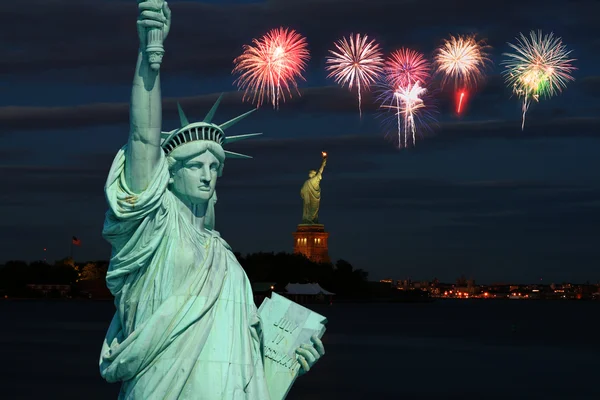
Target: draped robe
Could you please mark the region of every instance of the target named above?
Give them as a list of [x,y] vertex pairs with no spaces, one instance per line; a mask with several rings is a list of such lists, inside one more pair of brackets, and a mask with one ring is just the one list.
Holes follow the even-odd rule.
[[322,176],[320,172],[317,172],[315,176],[306,180],[301,189],[301,196],[303,200],[303,223],[312,224],[318,224],[318,213],[320,205],[321,194],[320,183]]
[[261,327],[249,280],[226,242],[214,231],[202,231],[180,216],[176,207],[176,198],[168,189],[169,172],[165,156],[161,154],[160,164],[146,190],[136,195],[128,188],[124,176],[125,152],[123,147],[114,159],[105,187],[109,209],[106,214],[103,235],[113,247],[106,282],[115,299],[116,311],[104,340],[99,363],[101,375],[109,382],[122,382],[119,400],[181,399],[268,400],[269,396],[264,372]]

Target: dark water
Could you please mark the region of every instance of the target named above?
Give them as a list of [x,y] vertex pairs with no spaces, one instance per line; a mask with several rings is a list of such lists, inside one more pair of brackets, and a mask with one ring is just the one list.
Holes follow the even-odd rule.
[[[325,339],[326,355],[308,374],[298,380],[288,400],[362,399],[597,399],[600,395],[596,381],[600,373],[600,347],[598,343],[600,302],[480,300],[447,300],[426,304],[340,304],[312,308],[330,318]],[[100,345],[113,313],[113,303],[96,301],[0,301],[0,399],[117,399],[118,386],[105,383],[99,376],[97,362]]]

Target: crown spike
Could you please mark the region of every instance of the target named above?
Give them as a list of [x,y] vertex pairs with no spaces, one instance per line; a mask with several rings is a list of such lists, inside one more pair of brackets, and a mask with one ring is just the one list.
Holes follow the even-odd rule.
[[235,124],[250,114],[256,111],[257,110],[256,108],[247,112],[228,121],[218,126],[223,130],[227,129]]
[[251,138],[260,135],[262,135],[262,133],[252,133],[250,134],[246,134],[234,136],[225,137],[223,144],[226,144],[234,142]]
[[228,151],[225,150],[224,153],[226,154],[226,158],[241,159],[251,159],[252,157],[250,156],[234,152]]
[[221,93],[210,110],[205,117],[203,121],[203,122],[207,123],[211,123],[212,119],[213,118],[220,103],[223,96],[223,93]]
[[182,128],[190,124],[182,108],[179,103],[178,101],[177,103],[178,110],[181,126]]

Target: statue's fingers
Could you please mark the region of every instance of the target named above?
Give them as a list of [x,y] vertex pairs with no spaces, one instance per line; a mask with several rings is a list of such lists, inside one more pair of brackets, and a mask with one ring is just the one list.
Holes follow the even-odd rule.
[[171,11],[169,7],[167,2],[165,1],[163,5],[163,13],[166,19],[169,20],[171,19]]
[[314,334],[311,338],[312,343],[313,341],[314,346],[317,351],[321,356],[325,354],[325,351],[324,346],[321,340],[315,335]]
[[161,12],[149,11],[144,11],[140,14],[142,18],[147,19],[158,21],[164,23],[166,23],[167,19],[163,15]]
[[138,26],[141,26],[147,28],[156,28],[160,29],[165,25],[157,21],[149,20],[138,20],[137,22]]
[[160,11],[161,9],[159,6],[157,9],[157,5],[152,1],[146,1],[138,4],[138,10],[140,11],[149,10],[156,11]]
[[303,344],[301,347],[305,349],[311,353],[315,360],[321,357],[320,356],[320,355],[313,345]]
[[304,372],[308,372],[310,369],[310,368],[306,360],[302,355],[298,355],[297,359],[301,365],[302,368]]
[[301,347],[296,350],[296,353],[302,356],[307,360],[309,364],[313,364],[316,360],[312,353],[306,349],[302,347]]

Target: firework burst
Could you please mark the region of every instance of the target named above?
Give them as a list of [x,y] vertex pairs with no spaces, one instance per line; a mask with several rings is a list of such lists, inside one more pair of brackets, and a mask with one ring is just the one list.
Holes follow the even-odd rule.
[[330,50],[331,56],[326,59],[327,66],[326,70],[331,71],[327,77],[333,77],[335,81],[343,87],[347,84],[351,91],[355,84],[357,88],[359,113],[362,117],[361,105],[362,101],[362,92],[370,89],[371,86],[383,71],[383,56],[379,46],[374,40],[368,41],[368,36],[359,34],[353,35],[351,34],[349,38],[343,38],[334,44],[336,48],[335,50]]
[[457,112],[460,113],[468,92],[473,89],[483,80],[486,67],[491,63],[487,53],[488,47],[483,40],[477,41],[474,35],[464,36],[459,35],[455,37],[451,35],[449,39],[444,40],[442,45],[437,50],[434,57],[434,64],[436,68],[436,72],[442,76],[442,86],[444,86],[453,80],[454,85],[454,89],[457,94],[458,101],[457,108]]
[[571,74],[576,68],[571,64],[576,59],[569,59],[570,52],[559,37],[554,37],[553,33],[542,35],[542,31],[531,31],[528,39],[522,32],[517,39],[517,44],[508,44],[516,52],[503,54],[509,59],[502,63],[507,67],[504,73],[506,82],[511,87],[515,95],[523,98],[522,109],[522,129],[524,131],[525,117],[532,100],[539,101],[540,97],[550,98],[565,89],[568,82],[575,80]]
[[393,87],[406,87],[420,81],[423,84],[429,80],[431,67],[429,63],[422,54],[413,50],[405,48],[402,48],[391,53],[385,63],[384,69],[386,81]]
[[406,137],[410,133],[412,136],[413,147],[415,143],[415,135],[416,131],[415,116],[421,109],[425,107],[422,97],[427,91],[426,89],[421,87],[420,82],[418,82],[411,84],[404,88],[398,88],[393,95],[399,99],[401,106],[397,112],[403,116],[405,137],[405,148],[406,146]]
[[[407,103],[401,99],[409,99],[404,95],[414,89],[416,82],[424,86],[430,77],[430,64],[425,58],[423,54],[407,48],[402,48],[391,53],[385,62],[384,71],[383,96],[379,98],[385,103],[384,108],[396,108],[396,123],[398,132],[399,144],[402,145],[402,132],[403,124],[405,129],[404,142],[406,147],[407,137],[407,120],[402,116],[406,116]],[[404,124],[401,122],[404,118]]]
[[[381,109],[393,110],[393,122],[397,127],[398,148],[407,148],[409,143],[409,137],[411,137],[412,145],[416,146],[416,137],[418,125],[422,129],[428,129],[428,122],[433,121],[433,115],[428,95],[428,91],[419,80],[404,87],[399,87],[395,88],[385,85],[381,88],[379,98]],[[392,123],[391,117],[387,122]]]
[[281,98],[284,102],[287,95],[292,96],[292,87],[299,94],[297,86],[297,79],[305,80],[302,74],[310,57],[306,39],[292,29],[282,27],[270,31],[259,39],[254,39],[251,45],[244,45],[242,54],[233,61],[235,65],[232,74],[240,74],[235,82],[239,88],[245,91],[243,100],[249,99],[259,107],[265,100],[270,101],[274,109],[278,108]]

